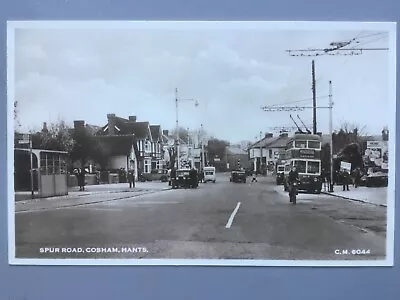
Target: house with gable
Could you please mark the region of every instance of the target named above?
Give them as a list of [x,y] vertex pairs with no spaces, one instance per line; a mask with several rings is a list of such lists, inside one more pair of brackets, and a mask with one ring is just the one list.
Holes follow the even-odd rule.
[[160,125],[150,125],[150,129],[152,138],[151,151],[152,160],[151,167],[152,170],[159,170],[164,168],[165,166],[164,158],[163,141],[163,132]]
[[135,169],[135,173],[139,175],[139,172],[147,173],[151,173],[153,165],[154,169],[161,168],[160,161],[162,158],[162,137],[157,138],[157,132],[161,130],[161,126],[158,131],[157,124],[153,129],[156,138],[153,141],[152,131],[149,122],[137,122],[136,116],[129,116],[128,119],[118,117],[114,114],[107,114],[107,124],[103,126],[97,135],[100,136],[121,136],[126,135],[134,137],[134,149],[137,149],[137,154],[133,163]]
[[[136,172],[136,158],[138,154],[138,150],[136,146],[135,139],[134,135],[130,134],[124,134],[124,133],[108,135],[104,134],[99,134],[99,132],[104,132],[103,128],[91,125],[85,125],[85,122],[82,120],[75,120],[74,123],[74,129],[85,128],[89,133],[94,134],[94,138],[105,148],[108,157],[106,158],[107,162],[108,169],[117,170],[122,168],[126,170],[133,168]],[[135,171],[135,177],[137,174]],[[89,170],[91,166],[90,164]]]

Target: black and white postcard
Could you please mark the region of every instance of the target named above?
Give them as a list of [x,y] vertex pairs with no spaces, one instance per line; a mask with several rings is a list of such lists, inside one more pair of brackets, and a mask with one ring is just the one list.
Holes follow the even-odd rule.
[[59,21],[16,21],[8,23],[7,49],[8,101],[8,171],[9,263],[47,265],[163,265],[277,266],[393,266],[394,241],[396,92],[395,87],[396,23],[310,22],[188,22],[140,21],[125,22]]

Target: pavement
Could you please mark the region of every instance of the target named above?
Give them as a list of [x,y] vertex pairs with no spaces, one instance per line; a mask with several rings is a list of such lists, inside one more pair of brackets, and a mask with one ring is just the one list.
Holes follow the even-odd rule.
[[39,198],[15,201],[15,211],[20,212],[36,210],[54,209],[79,206],[89,204],[99,203],[135,197],[156,192],[170,190],[171,188],[168,183],[152,182],[139,183],[136,183],[134,188],[125,187],[128,185],[126,184],[110,184],[86,186],[84,191],[79,191],[79,187],[70,189],[68,195],[43,198]]
[[361,186],[356,188],[352,186],[349,187],[349,191],[343,191],[342,186],[334,186],[334,192],[323,192],[323,193],[345,199],[356,201],[373,204],[375,205],[387,207],[387,200],[388,196],[387,187],[381,187],[377,188],[367,187]]
[[[217,183],[200,184],[199,189],[159,190],[154,189],[142,193],[128,192],[104,193],[82,196],[76,200],[78,205],[65,206],[65,200],[43,200],[15,212],[16,258],[116,258],[239,259],[327,260],[374,260],[384,258],[386,241],[386,208],[352,201],[337,201],[336,197],[322,194],[318,195],[299,194],[297,205],[290,204],[287,194],[277,187],[272,177],[259,178],[257,183],[230,183],[227,174],[217,174]],[[41,210],[46,201],[52,204]],[[93,200],[79,202],[84,198]]]
[[[159,181],[155,182],[136,182],[134,188],[130,188],[128,183],[105,184],[97,185],[89,185],[85,186],[85,191],[79,191],[79,187],[73,187],[69,188],[68,195],[49,197],[47,199],[56,200],[73,198],[79,196],[93,195],[97,194],[106,193],[116,193],[137,191],[150,190],[170,189],[168,183],[164,183]],[[36,192],[34,196],[34,199],[32,199],[30,191],[26,192],[15,192],[15,201],[27,201],[40,199],[44,199],[46,198],[39,198]]]

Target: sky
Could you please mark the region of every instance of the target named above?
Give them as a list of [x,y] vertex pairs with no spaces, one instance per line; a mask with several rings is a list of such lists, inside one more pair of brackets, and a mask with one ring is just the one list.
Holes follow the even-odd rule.
[[[389,47],[388,34],[381,31],[353,30],[291,30],[220,28],[191,28],[183,23],[181,28],[152,27],[106,28],[84,28],[19,28],[15,31],[14,66],[14,95],[19,104],[18,117],[22,131],[41,128],[43,122],[52,123],[62,120],[72,125],[74,120],[85,120],[86,123],[101,126],[107,124],[107,113],[114,113],[119,117],[137,116],[137,121],[148,121],[165,129],[173,130],[176,123],[175,89],[178,88],[178,115],[179,125],[193,130],[203,125],[204,129],[216,137],[235,143],[244,140],[255,141],[261,132],[279,132],[275,127],[294,126],[288,112],[265,112],[260,107],[264,105],[312,105],[311,72],[311,60],[315,59],[317,106],[328,106],[329,80],[332,80],[333,118],[333,129],[339,129],[345,122],[362,126],[366,134],[379,134],[384,126],[388,126],[389,104],[389,51],[364,51],[362,55],[345,56],[293,57],[285,50],[294,49],[327,48],[331,42],[359,41],[359,47]],[[329,109],[317,109],[317,130],[328,134]],[[312,109],[291,113],[297,122],[297,113],[306,125],[312,125]]]

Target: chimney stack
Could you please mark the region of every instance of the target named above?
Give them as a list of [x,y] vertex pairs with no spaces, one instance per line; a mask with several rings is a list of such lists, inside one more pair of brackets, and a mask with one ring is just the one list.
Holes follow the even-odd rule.
[[108,129],[109,135],[114,135],[115,133],[115,119],[116,115],[114,114],[107,114],[108,124]]
[[48,130],[47,123],[45,122],[43,122],[43,125],[42,132],[48,132]]
[[389,139],[389,130],[386,128],[385,127],[382,131],[382,140],[384,141],[388,141]]
[[135,116],[129,116],[129,121],[136,122],[137,117]]
[[75,120],[74,123],[74,129],[83,129],[85,126],[85,121],[81,120]]
[[272,138],[273,137],[273,133],[266,133],[265,136],[265,138]]
[[282,132],[280,135],[280,137],[288,137],[288,133],[286,132]]

